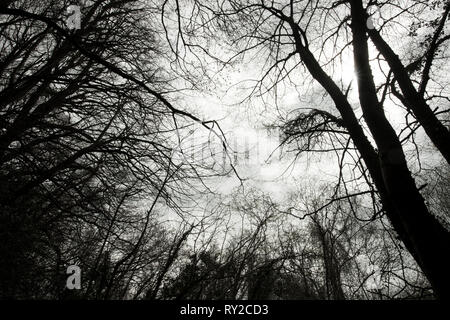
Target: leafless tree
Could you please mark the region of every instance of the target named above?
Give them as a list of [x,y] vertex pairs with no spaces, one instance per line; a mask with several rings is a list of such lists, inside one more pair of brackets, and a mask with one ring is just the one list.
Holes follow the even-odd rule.
[[[372,196],[375,208],[381,203],[380,211],[385,212],[398,235],[427,276],[438,298],[448,297],[450,278],[441,257],[450,244],[450,233],[430,212],[408,166],[406,152],[417,128],[422,128],[438,152],[448,161],[449,134],[445,118],[448,108],[434,109],[435,102],[446,103],[446,95],[429,93],[434,64],[441,59],[448,59],[442,51],[448,44],[444,26],[449,13],[449,1],[434,1],[435,11],[443,10],[438,18],[427,18],[425,14],[429,4],[420,1],[375,3],[358,0],[344,1],[259,1],[234,0],[213,2],[191,1],[184,12],[176,1],[163,1],[167,7],[170,2],[178,11],[178,33],[179,44],[191,49],[200,47],[211,53],[199,37],[195,37],[195,30],[217,35],[216,39],[227,35],[227,44],[237,52],[224,63],[255,52],[262,58],[262,77],[253,91],[263,94],[288,82],[295,82],[294,77],[308,74],[327,96],[331,108],[324,109],[312,107],[309,112],[301,112],[286,125],[286,141],[305,141],[299,151],[339,151],[340,165],[346,156],[355,159],[356,179],[366,180],[369,190],[356,192]],[[433,29],[423,42],[422,53],[412,61],[401,60],[387,40],[387,32],[397,32],[394,26],[399,25],[408,28],[421,21]],[[356,74],[358,101],[352,101],[349,96],[352,86],[336,80],[336,65],[348,54],[352,55]],[[406,139],[401,139],[386,114],[386,108],[391,103],[399,103],[407,112],[405,127],[410,131]],[[381,26],[372,26],[367,22],[374,4],[379,4],[383,13]],[[372,58],[368,49],[372,43],[379,54]],[[374,75],[374,68],[383,74],[381,82]],[[411,42],[417,41],[415,33],[407,35]],[[448,86],[435,78],[439,86]],[[410,124],[409,116],[414,116],[414,124]],[[359,119],[355,110],[363,114]]]

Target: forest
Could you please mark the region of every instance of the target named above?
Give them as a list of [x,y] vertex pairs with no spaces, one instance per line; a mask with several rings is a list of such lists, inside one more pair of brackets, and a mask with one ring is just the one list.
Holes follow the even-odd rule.
[[450,271],[446,261],[450,252],[450,0],[68,0],[0,0],[0,299],[103,300],[425,300],[450,298]]

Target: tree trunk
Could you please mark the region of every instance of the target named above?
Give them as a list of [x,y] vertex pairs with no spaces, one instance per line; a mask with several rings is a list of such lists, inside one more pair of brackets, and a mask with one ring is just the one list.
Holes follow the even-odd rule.
[[408,169],[401,144],[395,132],[386,118],[377,97],[369,64],[368,55],[365,14],[361,1],[351,1],[352,7],[352,26],[355,61],[358,72],[359,94],[364,117],[377,144],[379,152],[375,151],[367,138],[352,109],[346,97],[336,84],[322,68],[304,42],[300,28],[293,18],[277,12],[278,17],[287,22],[291,27],[297,51],[309,72],[322,86],[328,93],[333,100],[356,147],[362,156],[379,193],[383,206],[391,223],[408,250],[416,260],[431,284],[437,297],[442,298],[450,298],[450,276],[443,262],[444,258],[450,247],[450,234],[430,213],[425,205],[423,200]]
[[314,221],[316,226],[319,237],[323,255],[323,263],[325,274],[326,294],[327,298],[335,300],[345,300],[345,296],[344,292],[342,288],[341,275],[339,266],[339,262],[337,258],[337,254],[334,248],[334,245],[331,233],[323,228],[318,221]]
[[[450,131],[442,124],[428,105],[423,97],[416,89],[411,81],[405,68],[399,58],[376,30],[374,29],[368,31],[370,38],[378,50],[384,57],[387,61],[401,89],[405,99],[405,106],[412,111],[414,115],[430,139],[446,160],[450,165]],[[365,12],[361,13],[365,18]]]
[[378,100],[369,61],[367,38],[365,30],[365,13],[361,0],[351,0],[351,6],[353,42],[355,67],[358,72],[358,84],[359,96],[364,118],[379,149],[381,171],[388,198],[392,201],[396,211],[388,212],[389,216],[399,215],[393,219],[402,226],[403,235],[399,233],[432,285],[436,295],[441,298],[450,297],[450,275],[447,267],[443,264],[444,257],[450,247],[450,234],[429,212],[420,193],[417,188],[408,168],[401,144],[394,130],[386,118],[383,109]]

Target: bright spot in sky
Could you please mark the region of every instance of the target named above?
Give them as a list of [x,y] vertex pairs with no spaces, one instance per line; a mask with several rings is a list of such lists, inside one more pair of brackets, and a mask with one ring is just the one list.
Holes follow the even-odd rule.
[[352,58],[348,58],[343,60],[341,67],[341,74],[342,80],[344,85],[348,86],[352,81],[354,85],[355,83],[356,85],[356,75]]

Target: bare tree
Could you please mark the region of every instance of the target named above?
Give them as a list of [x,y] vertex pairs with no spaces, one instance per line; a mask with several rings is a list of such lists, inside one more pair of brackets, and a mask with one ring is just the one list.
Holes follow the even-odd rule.
[[[439,48],[444,48],[448,38],[443,27],[448,15],[448,2],[438,0],[434,5],[444,10],[436,23],[430,23],[434,30],[430,39],[426,41],[426,52],[411,67],[415,74],[410,74],[380,34],[367,23],[369,16],[367,8],[373,4],[360,1],[246,1],[230,0],[211,4],[203,1],[191,1],[187,7],[189,11],[182,11],[177,0],[172,3],[179,15],[177,22],[179,44],[191,50],[200,47],[209,53],[213,51],[203,44],[202,37],[195,37],[195,29],[223,42],[224,34],[235,52],[226,63],[257,51],[259,57],[264,56],[262,66],[262,77],[254,91],[263,94],[287,82],[295,82],[293,78],[306,72],[326,93],[333,108],[326,110],[315,108],[307,114],[303,113],[289,123],[285,142],[308,138],[301,151],[339,151],[339,158],[354,157],[360,178],[368,182],[369,190],[362,193],[372,196],[376,207],[378,198],[397,233],[429,279],[438,297],[448,297],[450,279],[442,260],[443,253],[450,244],[450,233],[429,211],[409,169],[405,154],[407,140],[400,139],[393,125],[387,118],[385,107],[396,98],[417,119],[413,128],[408,121],[405,125],[411,130],[410,138],[420,125],[442,156],[448,160],[449,133],[444,120],[438,117],[449,110],[433,110],[427,102],[426,92],[430,71],[437,56],[446,59],[445,55],[439,55]],[[426,10],[426,4],[412,1],[404,4],[393,2],[381,3],[389,17],[384,19],[382,31],[390,30],[395,31],[391,26],[397,23],[411,23],[410,15],[419,15]],[[348,96],[352,85],[336,82],[334,68],[346,54],[352,54],[357,78],[358,107]],[[376,66],[369,55],[369,38],[387,62],[389,69],[381,81],[375,80],[373,70]],[[317,150],[311,149],[312,143],[321,142]],[[355,107],[362,113],[361,119],[355,114]],[[416,87],[416,74],[421,79]],[[401,93],[395,88],[398,83]],[[171,1],[163,1],[166,6]]]
[[[63,292],[65,269],[69,264],[79,264],[87,276],[83,296],[91,298],[123,298],[136,289],[133,283],[141,269],[146,269],[152,260],[158,260],[167,272],[188,234],[188,228],[172,239],[174,245],[165,261],[164,228],[159,227],[155,214],[163,204],[168,212],[181,212],[179,199],[190,196],[187,191],[206,174],[212,175],[210,168],[175,162],[174,151],[181,137],[181,129],[191,122],[197,122],[206,129],[211,125],[174,106],[165,95],[177,91],[168,73],[163,70],[165,47],[157,36],[157,28],[148,21],[160,12],[140,1],[92,1],[81,8],[81,28],[72,31],[66,27],[67,10],[71,1],[7,1],[0,4],[0,175],[2,192],[0,197],[1,253],[4,257],[1,270],[1,297],[64,297],[69,292]],[[153,290],[157,291],[162,280],[157,280]],[[157,235],[150,236],[153,229]],[[148,264],[141,266],[147,258]]]

